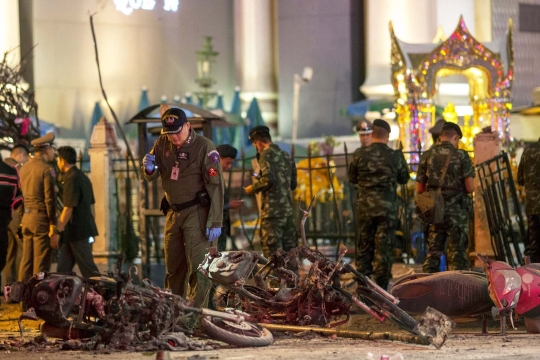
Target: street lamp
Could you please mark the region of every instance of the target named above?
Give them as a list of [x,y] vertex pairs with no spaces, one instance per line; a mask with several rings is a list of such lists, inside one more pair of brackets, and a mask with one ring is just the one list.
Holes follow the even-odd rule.
[[312,78],[313,74],[313,69],[310,67],[305,67],[302,72],[302,76],[296,74],[294,75],[293,106],[292,131],[292,143],[294,144],[297,139],[298,117],[298,108],[300,87],[305,83],[309,82]]
[[208,101],[218,93],[209,91],[212,85],[216,83],[215,79],[213,78],[215,69],[216,59],[218,52],[213,51],[212,41],[212,37],[206,36],[203,50],[197,51],[197,70],[198,76],[196,81],[203,90],[194,94],[202,99],[203,107],[207,109]]

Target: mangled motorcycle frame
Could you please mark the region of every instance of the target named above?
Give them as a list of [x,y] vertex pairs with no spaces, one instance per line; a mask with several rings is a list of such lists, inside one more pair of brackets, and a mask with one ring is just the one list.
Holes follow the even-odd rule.
[[173,334],[180,333],[193,334],[188,317],[191,313],[199,317],[202,332],[211,338],[223,341],[236,346],[265,346],[271,344],[273,340],[271,333],[257,325],[245,322],[245,315],[238,312],[223,312],[188,306],[186,300],[154,285],[148,280],[143,280],[143,286],[132,285],[130,277],[118,271],[104,276],[87,279],[73,275],[40,272],[27,282],[10,284],[3,289],[6,299],[22,302],[28,310],[19,317],[20,332],[23,337],[21,319],[45,320],[39,327],[48,336],[71,339],[95,338],[95,345],[116,343],[116,347],[123,346],[117,342],[132,342],[141,344],[152,342],[162,348],[172,350],[178,345]]
[[[347,250],[343,245],[336,263],[332,261],[319,252],[308,247],[306,239],[304,225],[314,202],[314,197],[307,210],[302,210],[304,214],[301,223],[302,240],[303,244],[289,252],[278,251],[268,259],[264,258],[260,252],[243,250],[220,253],[213,247],[199,268],[202,273],[214,282],[223,286],[228,290],[227,307],[238,307],[251,315],[250,320],[259,322],[288,325],[334,327],[344,324],[349,320],[350,308],[354,304],[381,321],[389,319],[400,327],[414,334],[427,337],[429,342],[440,348],[454,325],[451,319],[431,308],[420,324],[397,305],[399,300],[381,288],[367,277],[342,260]],[[341,276],[351,272],[357,282],[356,296],[341,288]],[[308,274],[301,280],[294,271],[305,258],[311,263]],[[280,282],[279,288],[268,288],[264,282],[269,279]],[[245,283],[254,274],[256,286]],[[257,272],[258,264],[264,264]]]

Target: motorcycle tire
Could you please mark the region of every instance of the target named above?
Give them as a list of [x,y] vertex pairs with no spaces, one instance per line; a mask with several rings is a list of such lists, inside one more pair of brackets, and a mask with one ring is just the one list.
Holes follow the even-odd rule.
[[371,303],[370,306],[380,312],[384,312],[388,314],[388,319],[403,329],[408,331],[412,333],[416,333],[414,330],[418,322],[407,313],[403,310],[397,305],[392,302],[385,297],[371,290],[368,290],[368,294],[361,295],[361,300],[363,301],[367,300]]
[[269,330],[263,328],[256,324],[250,323],[245,321],[239,324],[237,324],[215,317],[206,316],[201,318],[201,327],[205,334],[213,339],[218,340],[237,347],[259,347],[271,345],[273,342],[273,337]]

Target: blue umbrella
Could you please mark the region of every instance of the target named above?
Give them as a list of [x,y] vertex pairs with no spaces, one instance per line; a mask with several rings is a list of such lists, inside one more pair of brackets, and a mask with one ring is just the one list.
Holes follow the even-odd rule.
[[[245,134],[249,134],[250,130],[256,126],[265,125],[264,119],[262,118],[262,114],[256,98],[253,98],[248,109],[246,116],[248,123],[244,128]],[[246,136],[245,141],[246,146],[250,144],[250,142]]]
[[[237,126],[230,129],[230,140],[232,145],[240,151],[244,146],[244,126]],[[234,93],[233,100],[231,107],[230,113],[240,116],[242,111],[241,106],[240,92],[240,88],[237,86]]]
[[[213,127],[213,139],[215,144],[230,144],[229,128],[230,127]],[[223,99],[223,94],[219,91],[217,98],[215,110],[216,109],[224,110]]]
[[192,95],[190,92],[188,92],[185,94],[184,101],[186,103],[192,105],[194,105]]
[[148,95],[148,92],[146,87],[142,87],[141,92],[141,94],[139,102],[138,111],[140,111],[150,106]]

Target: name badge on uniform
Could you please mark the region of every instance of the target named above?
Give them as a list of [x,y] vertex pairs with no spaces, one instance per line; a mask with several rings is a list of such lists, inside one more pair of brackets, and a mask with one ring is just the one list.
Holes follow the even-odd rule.
[[177,163],[172,169],[170,179],[173,180],[178,180],[179,172],[179,168]]
[[178,152],[177,155],[177,160],[188,160],[189,158],[189,153],[185,152]]

